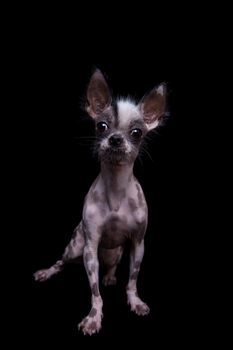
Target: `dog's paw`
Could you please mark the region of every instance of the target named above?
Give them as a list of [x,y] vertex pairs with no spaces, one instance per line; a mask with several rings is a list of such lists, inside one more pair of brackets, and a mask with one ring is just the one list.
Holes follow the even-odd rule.
[[49,280],[50,275],[48,270],[44,269],[45,270],[40,270],[36,272],[35,272],[33,276],[34,276],[35,281],[38,281],[42,282],[47,280],[48,278]]
[[87,317],[86,317],[79,323],[78,328],[80,330],[82,330],[83,334],[86,335],[91,335],[100,331],[101,327],[101,316],[98,315],[92,316],[92,312],[93,310],[97,311],[94,309],[93,308]]
[[111,276],[105,275],[103,278],[102,283],[106,286],[115,285],[117,282],[117,280],[115,276]]
[[150,310],[150,309],[146,303],[143,302],[139,304],[135,304],[137,305],[132,309],[131,310],[135,312],[138,315],[144,316],[148,314],[149,314]]
[[150,309],[147,304],[143,302],[140,298],[135,296],[135,297],[128,300],[129,305],[130,303],[131,311],[132,311],[136,313],[137,315],[144,316],[150,313]]

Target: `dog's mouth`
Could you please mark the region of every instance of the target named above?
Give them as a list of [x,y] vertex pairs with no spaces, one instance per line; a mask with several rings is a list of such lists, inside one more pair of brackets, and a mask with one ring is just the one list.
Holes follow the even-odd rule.
[[122,164],[129,163],[131,160],[131,155],[129,152],[128,153],[124,147],[120,147],[114,148],[110,147],[106,149],[101,151],[100,152],[100,157],[101,161],[113,164]]

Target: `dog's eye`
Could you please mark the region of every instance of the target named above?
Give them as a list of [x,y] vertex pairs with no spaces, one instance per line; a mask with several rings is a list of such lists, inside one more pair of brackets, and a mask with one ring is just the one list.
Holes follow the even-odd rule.
[[135,139],[140,139],[142,135],[142,133],[141,129],[136,128],[136,129],[131,130],[130,135]]
[[108,130],[108,125],[104,122],[100,122],[96,124],[98,125],[96,126],[98,131],[102,133]]

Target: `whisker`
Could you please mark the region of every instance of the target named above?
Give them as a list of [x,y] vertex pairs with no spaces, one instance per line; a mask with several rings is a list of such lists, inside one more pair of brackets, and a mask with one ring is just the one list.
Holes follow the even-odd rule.
[[73,139],[74,142],[80,145],[90,145],[95,143],[97,138],[94,136],[74,136]]
[[153,164],[154,162],[154,161],[150,154],[148,150],[145,149],[147,148],[143,148],[142,151],[151,161]]
[[94,136],[74,136],[73,139],[89,139],[94,140],[97,138]]

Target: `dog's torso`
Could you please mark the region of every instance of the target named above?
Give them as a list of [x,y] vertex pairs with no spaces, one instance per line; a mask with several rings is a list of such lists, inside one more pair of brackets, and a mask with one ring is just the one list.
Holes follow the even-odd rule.
[[143,192],[139,183],[133,175],[129,180],[127,186],[122,188],[116,184],[114,191],[111,192],[107,191],[107,187],[100,175],[99,175],[91,187],[86,197],[84,206],[83,215],[84,233],[88,236],[90,231],[93,232],[93,230],[87,230],[91,225],[96,226],[95,234],[100,243],[100,246],[112,249],[124,244],[127,239],[140,241],[143,237],[146,230],[147,222],[147,204]]

